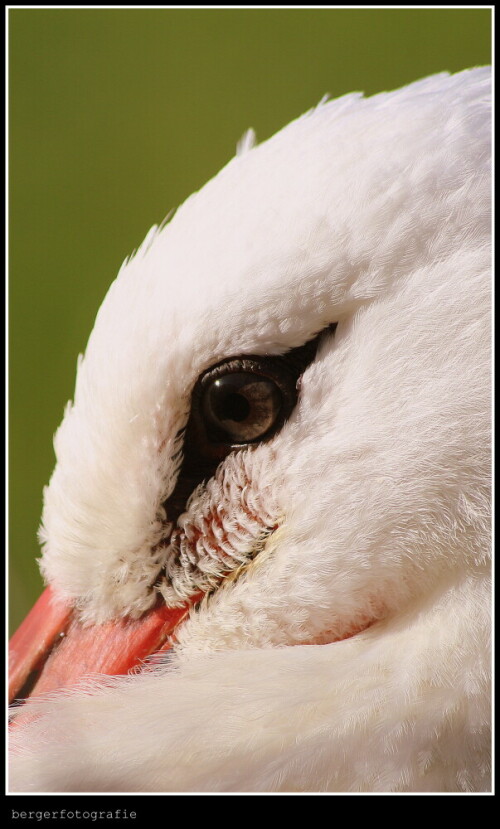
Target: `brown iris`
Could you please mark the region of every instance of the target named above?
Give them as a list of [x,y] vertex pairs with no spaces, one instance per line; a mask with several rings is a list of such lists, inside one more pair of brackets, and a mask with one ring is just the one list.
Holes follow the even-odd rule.
[[233,444],[244,444],[263,439],[273,428],[282,411],[284,401],[282,391],[273,379],[250,372],[231,372],[206,383],[201,403],[202,412],[208,436],[212,440]]

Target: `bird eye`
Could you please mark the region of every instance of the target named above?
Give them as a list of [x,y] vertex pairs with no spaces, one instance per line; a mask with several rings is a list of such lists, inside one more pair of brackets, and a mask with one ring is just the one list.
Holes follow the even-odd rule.
[[326,333],[333,333],[336,327],[335,323],[328,326],[310,340],[282,355],[249,355],[229,358],[213,366],[200,376],[194,388],[191,404],[191,414],[186,430],[185,451],[185,465],[196,467],[200,472],[208,469],[211,463],[219,461],[235,448],[269,439],[279,430],[295,408],[298,398],[298,382],[304,370],[313,361],[321,337]]
[[220,462],[234,450],[269,439],[279,430],[295,408],[299,394],[299,380],[305,369],[313,361],[321,338],[327,334],[333,334],[337,326],[334,322],[321,331],[313,338],[282,355],[244,355],[230,357],[206,370],[197,380],[192,391],[190,414],[187,424],[178,434],[183,448],[174,456],[179,463],[176,486],[164,505],[169,521],[174,522],[185,509],[188,498],[200,483],[211,478]]
[[242,371],[231,371],[222,375],[208,378],[204,385],[201,409],[209,439],[223,443],[244,444],[263,439],[273,431],[277,423],[282,421],[282,413],[286,403],[286,395],[275,379],[258,373],[258,366],[254,372]]

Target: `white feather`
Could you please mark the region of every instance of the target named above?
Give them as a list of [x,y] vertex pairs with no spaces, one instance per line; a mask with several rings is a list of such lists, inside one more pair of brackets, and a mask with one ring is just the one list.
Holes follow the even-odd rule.
[[[57,466],[45,494],[42,569],[48,583],[77,604],[86,623],[145,611],[155,596],[146,590],[164,567],[165,549],[152,550],[166,531],[163,503],[176,485],[174,454],[187,419],[192,388],[200,372],[234,354],[280,354],[302,343],[331,322],[339,323],[303,376],[299,402],[290,419],[271,441],[229,456],[189,511],[204,515],[206,500],[226,492],[229,510],[244,512],[243,497],[279,526],[247,571],[218,590],[180,627],[175,658],[142,676],[105,681],[90,693],[61,694],[29,705],[43,716],[14,732],[13,789],[25,791],[485,791],[489,789],[489,424],[490,268],[489,69],[477,69],[451,76],[440,74],[396,91],[365,99],[356,94],[322,104],[256,148],[248,137],[226,168],[180,208],[167,226],[152,230],[134,258],[126,262],[103,303],[78,373],[75,397],[56,435]],[[336,641],[369,623],[371,627],[348,640]]]

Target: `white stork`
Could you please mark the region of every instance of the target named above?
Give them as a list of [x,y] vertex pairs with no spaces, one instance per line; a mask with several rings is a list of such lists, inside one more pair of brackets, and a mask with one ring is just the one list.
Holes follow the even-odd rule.
[[316,107],[259,147],[249,132],[233,160],[162,227],[154,227],[137,253],[125,263],[103,302],[78,372],[74,402],[68,405],[55,439],[57,463],[44,498],[41,566],[48,588],[12,642],[13,698],[33,696],[14,712],[10,790],[53,792],[489,792],[489,621],[490,71],[483,67],[454,75],[441,74],[369,99],[354,93]]

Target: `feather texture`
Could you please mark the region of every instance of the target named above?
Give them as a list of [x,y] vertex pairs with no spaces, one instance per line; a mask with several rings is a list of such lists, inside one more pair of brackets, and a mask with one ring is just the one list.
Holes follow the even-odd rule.
[[[201,603],[178,630],[175,655],[156,662],[141,676],[102,680],[28,704],[37,717],[13,732],[12,786],[19,791],[489,791],[489,542],[490,156],[489,69],[477,69],[450,76],[445,73],[367,100],[357,94],[323,103],[257,148],[248,132],[235,158],[160,230],[154,228],[133,258],[125,263],[101,307],[78,374],[75,396],[55,437],[57,465],[44,497],[42,572],[54,589],[76,604],[84,624],[144,612],[157,597],[151,587],[165,570],[168,517],[164,505],[176,484],[193,387],[201,372],[231,355],[281,355],[336,322],[301,379],[298,405],[282,429],[268,441],[230,454],[189,503],[187,520],[198,532],[214,532],[213,511],[222,504],[238,556],[250,542],[240,526],[251,510],[263,516],[260,527],[272,527],[252,561]],[[167,584],[162,594],[174,604]]]

